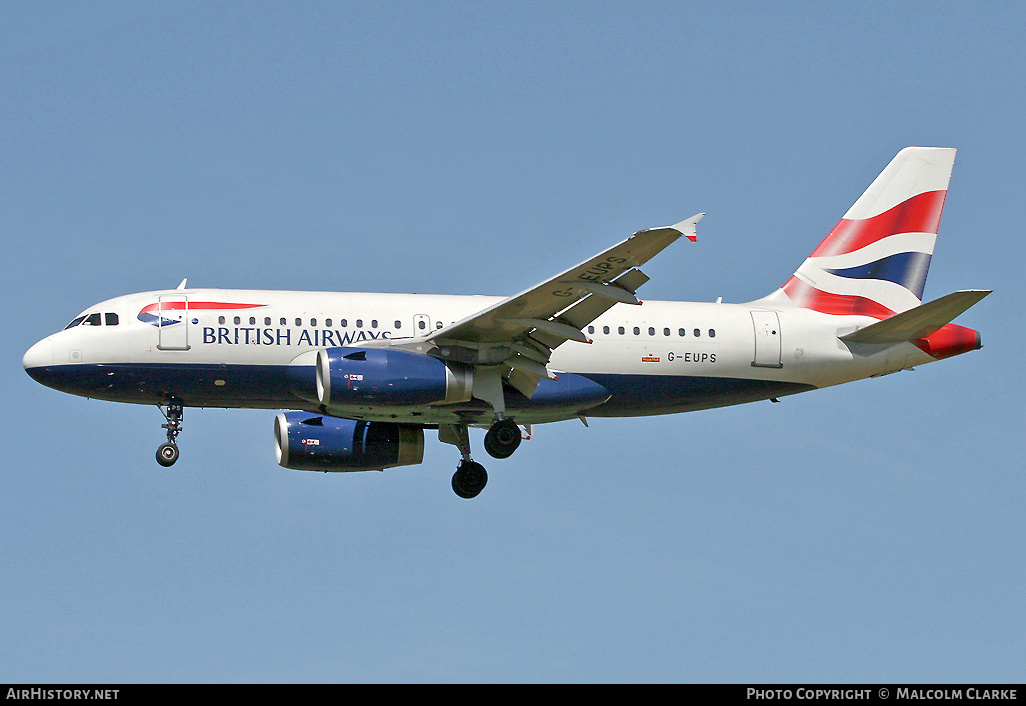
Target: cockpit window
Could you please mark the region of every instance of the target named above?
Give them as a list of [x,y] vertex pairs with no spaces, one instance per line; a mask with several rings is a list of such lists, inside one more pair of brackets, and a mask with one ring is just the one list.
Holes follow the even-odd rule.
[[119,317],[117,313],[110,312],[102,313],[97,312],[86,315],[83,315],[76,318],[65,327],[65,330],[81,325],[86,326],[100,326],[105,324],[107,326],[117,326],[119,323]]

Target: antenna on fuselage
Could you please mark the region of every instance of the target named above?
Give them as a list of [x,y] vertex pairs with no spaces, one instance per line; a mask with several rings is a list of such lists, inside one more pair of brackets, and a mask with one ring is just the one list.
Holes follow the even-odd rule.
[[187,279],[188,278],[184,278],[181,282],[176,289],[178,290],[182,290],[186,289]]

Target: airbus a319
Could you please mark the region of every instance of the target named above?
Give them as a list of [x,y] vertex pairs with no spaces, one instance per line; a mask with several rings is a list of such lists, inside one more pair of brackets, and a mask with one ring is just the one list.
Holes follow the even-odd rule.
[[62,330],[34,344],[24,355],[24,369],[38,382],[61,391],[90,398],[158,406],[165,418],[166,441],[157,449],[157,462],[170,467],[179,457],[178,441],[185,407],[282,409],[273,422],[277,461],[285,468],[316,471],[366,471],[422,463],[426,430],[437,431],[438,440],[456,446],[462,456],[451,483],[459,497],[474,497],[484,488],[488,473],[472,458],[469,427],[485,427],[484,448],[493,458],[509,458],[537,424],[577,419],[671,414],[771,399],[910,368],[981,348],[978,332],[950,322],[990,292],[962,290],[923,304],[923,292],[955,156],[955,149],[912,147],[901,150],[792,276],[765,298],[742,304],[638,300],[637,292],[649,279],[639,268],[678,239],[695,240],[701,213],[671,226],[643,230],[584,262],[510,297],[202,289],[179,288],[119,296],[86,309]]

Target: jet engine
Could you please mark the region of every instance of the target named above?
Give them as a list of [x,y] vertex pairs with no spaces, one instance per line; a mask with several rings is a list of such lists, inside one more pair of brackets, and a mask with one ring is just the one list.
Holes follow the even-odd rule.
[[318,401],[327,408],[372,404],[383,405],[425,405],[435,403],[464,402],[470,400],[472,389],[472,370],[425,355],[396,349],[354,348],[335,347],[318,351],[316,361],[316,386]]
[[384,422],[370,422],[339,418],[296,411],[279,413],[274,422],[275,449],[278,462],[283,467],[300,470],[345,472],[375,470],[399,466],[420,464],[423,460],[424,435],[421,427]]

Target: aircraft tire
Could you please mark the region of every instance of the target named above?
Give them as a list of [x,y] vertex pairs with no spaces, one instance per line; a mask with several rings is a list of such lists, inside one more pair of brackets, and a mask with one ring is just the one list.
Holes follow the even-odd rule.
[[471,461],[465,461],[460,463],[452,479],[452,489],[460,497],[466,499],[476,497],[483,489],[487,482],[487,472],[481,464]]
[[179,454],[179,449],[174,443],[166,442],[159,446],[156,455],[156,459],[159,465],[166,467],[170,467],[178,460]]
[[485,436],[484,441],[485,450],[491,456],[498,459],[507,458],[513,454],[521,443],[521,433],[517,424],[512,419],[502,419],[493,424]]

